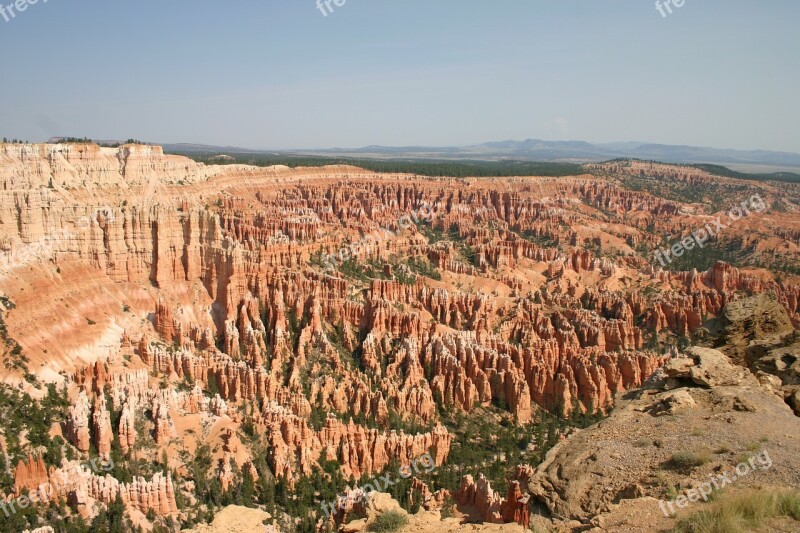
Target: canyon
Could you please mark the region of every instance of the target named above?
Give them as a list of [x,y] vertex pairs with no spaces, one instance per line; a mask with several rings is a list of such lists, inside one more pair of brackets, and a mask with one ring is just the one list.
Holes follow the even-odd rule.
[[[641,414],[650,400],[671,401],[647,390],[695,344],[712,344],[744,374],[739,381],[758,393],[740,394],[779,427],[795,425],[800,411],[796,331],[800,326],[800,284],[795,267],[800,263],[800,186],[718,177],[694,168],[634,161],[587,165],[585,174],[566,177],[448,178],[376,173],[350,166],[309,167],[206,165],[143,144],[106,148],[91,144],[0,144],[0,295],[2,380],[8,388],[42,402],[59,394],[65,405],[46,433],[59,444],[58,452],[2,438],[10,477],[8,502],[75,469],[76,461],[93,457],[116,463],[112,472],[80,471],[57,496],[87,521],[119,501],[132,523],[147,529],[208,523],[212,511],[234,503],[260,504],[274,530],[327,531],[364,518],[365,509],[348,509],[326,518],[318,513],[325,485],[351,491],[428,453],[438,470],[424,479],[413,478],[391,495],[426,516],[452,514],[474,523],[509,524],[508,531],[529,527],[534,503],[578,528],[620,502],[603,494],[584,494],[583,459],[599,432],[588,422],[611,415],[605,428]],[[651,256],[667,237],[681,238],[756,194],[768,209],[734,223],[713,247],[742,249],[748,256],[736,265],[720,259],[698,268],[665,270]],[[464,420],[523,439],[520,461],[488,480],[492,440],[458,431]],[[546,420],[562,420],[548,435],[553,451],[532,444],[532,434]],[[614,483],[615,495],[635,493],[645,473]],[[739,318],[756,307],[771,318],[755,329]],[[316,496],[302,503],[302,517],[291,497],[267,499],[269,492]],[[465,462],[469,442],[489,451],[473,464]],[[691,388],[702,408],[716,414],[714,400]],[[688,189],[705,191],[705,198],[678,198]],[[794,470],[783,470],[783,484],[797,483]],[[753,303],[750,296],[763,294],[770,300]],[[644,395],[638,406],[628,395]],[[328,257],[342,258],[332,269]]]

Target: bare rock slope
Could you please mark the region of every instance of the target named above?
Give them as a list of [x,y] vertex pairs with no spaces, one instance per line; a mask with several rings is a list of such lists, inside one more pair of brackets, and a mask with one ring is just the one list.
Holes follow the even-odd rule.
[[774,294],[770,293],[763,293],[753,297],[730,303],[717,322],[721,322],[722,334],[720,344],[723,351],[752,370],[761,382],[771,388],[791,406],[796,414],[800,415],[800,333],[794,329],[790,318]]
[[748,370],[735,364],[722,352],[706,348],[691,348],[686,356],[673,359],[640,390],[626,393],[610,417],[592,428],[577,433],[553,449],[537,469],[530,483],[530,489],[545,511],[560,521],[595,525],[606,531],[656,531],[669,529],[675,523],[665,515],[672,513],[665,501],[699,486],[716,475],[734,472],[737,465],[757,456],[760,460],[748,475],[740,476],[732,482],[737,489],[758,486],[797,486],[800,482],[800,420],[767,383],[763,384]]

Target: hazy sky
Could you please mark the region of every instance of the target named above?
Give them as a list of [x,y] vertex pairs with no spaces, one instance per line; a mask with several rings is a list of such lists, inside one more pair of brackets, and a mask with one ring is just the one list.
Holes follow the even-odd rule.
[[651,0],[350,0],[325,18],[313,0],[137,0],[41,0],[8,22],[0,16],[0,135],[40,141],[56,135],[76,135],[102,139],[136,138],[156,142],[191,142],[259,148],[311,148],[380,145],[457,145],[509,139],[585,140],[596,142],[643,140],[663,143],[800,152],[800,3],[796,0],[689,0],[664,19]]

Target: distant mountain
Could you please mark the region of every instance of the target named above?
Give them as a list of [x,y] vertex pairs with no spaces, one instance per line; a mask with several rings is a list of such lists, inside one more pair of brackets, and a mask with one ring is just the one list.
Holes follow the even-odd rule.
[[720,149],[701,147],[664,145],[656,144],[644,144],[631,151],[631,157],[654,159],[669,162],[724,163],[757,164],[775,166],[788,166],[797,167],[800,163],[800,154],[781,152],[757,150],[753,151],[746,151],[727,149]]
[[630,158],[661,161],[666,163],[732,165],[741,169],[770,167],[779,170],[800,170],[800,154],[784,152],[757,150],[750,151],[681,145],[669,145],[640,142],[593,143],[581,141],[548,141],[536,139],[529,139],[521,141],[511,140],[490,142],[469,146],[437,147],[411,146],[402,147],[368,146],[360,148],[341,148],[310,150],[305,149],[277,151],[248,149],[197,144],[165,144],[165,151],[187,153],[277,153],[358,158],[397,159],[473,160],[513,160],[543,162],[571,162],[575,163],[594,162],[620,158]]
[[514,159],[534,161],[554,161],[591,162],[619,158],[651,159],[671,163],[697,163],[765,166],[800,169],[800,154],[761,150],[749,151],[678,145],[668,145],[639,142],[627,142],[596,144],[582,141],[548,141],[536,139],[529,139],[522,141],[508,140],[461,147],[391,147],[371,146],[359,149],[304,150],[298,152],[313,155],[345,155],[353,157],[418,157],[444,159]]
[[255,150],[228,146],[225,147],[201,144],[187,143],[178,143],[174,144],[161,144],[166,152],[177,153],[215,153],[224,152],[247,153],[262,153],[266,151],[262,150]]

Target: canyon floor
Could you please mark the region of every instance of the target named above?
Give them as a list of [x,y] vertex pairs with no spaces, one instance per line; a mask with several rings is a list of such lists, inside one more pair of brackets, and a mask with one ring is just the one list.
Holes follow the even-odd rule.
[[[740,530],[797,531],[800,435],[800,184],[724,178],[693,167],[630,160],[586,165],[581,175],[557,177],[438,178],[409,174],[380,174],[349,166],[305,168],[205,165],[143,144],[108,148],[87,144],[0,144],[0,417],[0,488],[5,495],[0,517],[2,531],[264,531],[309,532],[379,530],[393,520],[402,531],[702,531],[700,519],[721,522],[746,498],[773,498],[774,512],[739,520]],[[718,488],[720,477],[733,472],[737,479]]]

